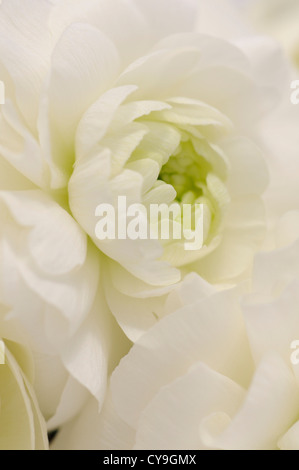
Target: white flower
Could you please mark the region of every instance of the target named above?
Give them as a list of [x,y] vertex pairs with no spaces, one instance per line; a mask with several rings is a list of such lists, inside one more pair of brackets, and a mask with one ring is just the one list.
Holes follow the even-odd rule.
[[[137,54],[133,43],[130,48],[133,56],[129,63],[121,48],[103,44],[103,38],[98,37],[99,50],[107,50],[105,77],[110,73],[110,87],[89,108],[80,119],[75,136],[75,166],[68,185],[70,208],[76,219],[105,255],[105,288],[108,304],[127,336],[134,341],[163,314],[163,297],[188,271],[195,271],[212,283],[232,282],[248,273],[255,252],[263,240],[265,225],[261,196],[267,184],[266,166],[258,146],[258,122],[267,110],[272,98],[265,83],[269,77],[244,52],[248,47],[244,44],[242,49],[223,40],[189,33],[169,36],[161,40],[157,34],[151,48],[138,42],[139,49]],[[127,204],[140,203],[148,208],[151,203],[202,203],[204,207],[204,238],[202,247],[195,251],[186,251],[182,242],[170,241],[162,243],[151,240],[98,240],[95,233],[95,213],[98,205],[108,202],[116,206],[119,196],[126,196]],[[67,30],[61,40],[70,42],[79,32],[74,26]],[[269,41],[253,41],[253,47],[268,52]],[[183,17],[179,23],[182,29],[193,29],[191,10],[184,27]],[[96,31],[80,26],[80,36],[88,39]],[[92,23],[96,23],[95,8]],[[131,40],[136,37],[132,31]],[[160,13],[161,22],[165,17]]]
[[[272,153],[263,158],[263,145],[269,136],[264,130],[276,104],[284,78],[271,73],[285,66],[272,43],[264,39],[250,37],[240,40],[240,31],[224,5],[224,14],[220,16],[214,2],[191,0],[3,0],[0,7],[0,76],[5,84],[5,104],[0,106],[0,245],[2,264],[0,275],[0,299],[8,311],[7,317],[21,323],[34,353],[38,371],[37,392],[50,428],[55,427],[75,415],[86,400],[85,388],[102,404],[105,395],[107,374],[129,346],[109,311],[133,342],[168,313],[164,305],[168,295],[191,271],[200,276],[197,295],[204,296],[208,285],[203,279],[215,285],[241,282],[250,275],[254,256],[264,240],[269,225],[262,200],[268,181],[267,166],[273,166]],[[203,203],[204,239],[200,250],[186,252],[181,243],[146,240],[112,240],[101,242],[95,237],[95,208],[102,203],[116,204],[118,194],[126,196],[128,203],[177,202]],[[58,370],[49,401],[45,398],[46,382]],[[267,204],[272,211],[273,193],[269,193]],[[220,18],[215,29],[214,17]]]
[[[1,59],[8,76],[6,82],[7,99],[2,109],[1,125],[7,136],[0,144],[3,164],[11,166],[7,189],[29,190],[33,183],[52,200],[61,219],[58,223],[69,239],[69,248],[66,252],[65,266],[58,268],[71,274],[77,255],[84,269],[75,273],[77,281],[87,290],[83,296],[71,276],[66,278],[84,304],[70,292],[76,308],[67,305],[67,295],[60,295],[59,314],[66,307],[71,318],[73,333],[82,322],[94,298],[97,275],[93,247],[83,239],[88,234],[99,249],[108,305],[129,338],[134,340],[160,317],[163,298],[187,272],[194,271],[213,283],[234,282],[249,271],[254,254],[262,242],[266,226],[261,196],[267,184],[266,165],[259,147],[259,121],[273,104],[271,83],[267,72],[259,63],[260,55],[266,56],[273,67],[278,62],[267,41],[249,41],[241,46],[224,40],[195,33],[198,17],[209,20],[212,11],[193,1],[132,2],[126,3],[88,0],[60,1],[51,7],[46,1],[40,1],[32,18],[31,11],[36,2],[32,0],[28,10],[20,10],[24,18],[20,26],[8,21],[14,10],[11,2],[4,1],[2,7],[2,23],[11,40],[10,50],[3,41]],[[95,235],[95,208],[102,203],[116,204],[118,195],[127,196],[127,203],[141,203],[147,207],[152,203],[203,203],[204,236],[201,249],[186,252],[182,241],[118,240],[99,241]],[[53,241],[43,230],[40,250],[51,254]],[[23,55],[20,35],[31,50]],[[53,274],[57,279],[57,256],[52,259]],[[41,193],[37,191],[31,196],[38,199]],[[50,325],[56,337],[57,326]],[[69,218],[71,214],[81,227]],[[259,55],[251,52],[259,47]],[[56,232],[62,243],[65,238]],[[140,316],[140,302],[144,311]]]
[[258,254],[256,259],[252,285],[216,293],[206,288],[205,296],[199,299],[197,293],[203,289],[202,282],[198,277],[192,276],[185,280],[179,291],[170,295],[168,306],[171,313],[146,333],[133,347],[113,373],[105,405],[100,416],[96,416],[95,405],[91,400],[78,418],[63,429],[54,444],[54,448],[142,449],[190,449],[271,450],[280,449],[299,450],[299,318],[298,313],[299,261],[299,212],[290,212],[283,217],[276,231],[276,249]]

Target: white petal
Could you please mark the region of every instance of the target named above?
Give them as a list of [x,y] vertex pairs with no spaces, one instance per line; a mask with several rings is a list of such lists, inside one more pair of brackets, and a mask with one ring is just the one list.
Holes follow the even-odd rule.
[[28,0],[26,6],[22,0],[3,0],[1,5],[0,14],[0,27],[1,31],[0,40],[0,61],[4,64],[12,78],[14,83],[17,103],[26,121],[31,129],[35,129],[38,110],[38,103],[42,85],[42,81],[49,65],[51,40],[47,25],[51,5],[46,0]]
[[255,261],[253,277],[253,291],[257,293],[262,293],[263,296],[268,296],[272,297],[278,295],[283,289],[287,285],[299,276],[299,241],[297,240],[289,246],[272,251],[258,253]]
[[112,327],[110,318],[110,314],[103,300],[100,299],[100,293],[88,317],[76,334],[65,346],[62,351],[62,359],[69,372],[85,387],[96,397],[99,402],[100,407],[104,399],[106,388],[109,360],[109,356],[111,340],[111,333]]
[[78,126],[76,137],[76,159],[79,159],[89,154],[105,134],[119,106],[127,97],[131,93],[137,89],[133,86],[126,86],[111,89],[105,93],[94,103],[91,106],[84,114]]
[[45,424],[38,409],[37,404],[32,391],[31,386],[23,374],[16,361],[8,349],[6,349],[6,364],[1,365],[0,371],[1,393],[1,413],[0,436],[0,445],[1,449],[12,450],[34,450],[37,445],[38,449],[46,449],[48,445]]
[[33,416],[35,440],[35,450],[48,450],[49,446],[46,424],[43,415],[40,410],[39,403],[35,395],[35,391],[31,384],[25,375],[23,375],[23,378],[26,389],[31,401]]
[[144,101],[135,101],[122,104],[118,109],[111,127],[112,132],[116,129],[130,123],[135,120],[141,117],[150,115],[154,111],[158,111],[172,108],[169,104],[163,102],[150,100]]
[[[72,218],[60,207],[46,196],[38,191],[27,192],[1,193],[2,210],[7,212],[7,223],[1,240],[2,258],[2,269],[1,276],[2,294],[6,304],[11,308],[10,315],[17,316],[24,325],[31,330],[32,336],[42,343],[41,336],[46,333],[51,341],[57,342],[62,341],[65,336],[72,333],[85,318],[93,302],[97,286],[98,272],[98,258],[90,243],[87,250],[85,235],[80,230]],[[57,221],[58,225],[47,226],[50,221]],[[25,318],[24,311],[24,302],[27,307],[28,313]],[[14,296],[17,287],[20,296]],[[69,235],[64,239],[64,230]]]
[[69,376],[65,386],[61,393],[60,399],[57,407],[53,416],[49,419],[47,423],[47,427],[49,431],[54,430],[58,428],[66,422],[73,418],[82,408],[87,399],[88,399],[89,395],[86,389],[70,376]]
[[200,441],[199,428],[201,421],[207,416],[220,410],[230,415],[234,415],[243,401],[245,391],[238,385],[229,379],[213,371],[201,363],[193,365],[188,373],[162,388],[142,412],[138,426],[136,437],[135,449],[162,449],[173,450],[180,449],[185,450],[192,449],[196,450],[205,449],[205,445]]
[[245,276],[252,265],[254,256],[258,249],[260,248],[265,236],[265,214],[262,202],[258,197],[252,196],[236,199],[230,203],[228,212],[226,216],[225,222],[227,226],[224,230],[221,241],[212,253],[195,263],[193,267],[197,272],[210,282],[215,283],[227,282],[241,275]]
[[145,159],[135,161],[127,164],[127,168],[137,172],[141,174],[143,178],[142,192],[144,193],[149,190],[150,190],[157,180],[160,172],[160,167],[157,162],[149,158],[143,158]]
[[179,95],[180,86],[187,73],[192,71],[199,60],[200,56],[200,51],[190,47],[177,50],[159,50],[139,59],[131,64],[120,76],[116,82],[118,86],[128,85],[133,83],[138,86],[138,90],[134,94],[134,99],[139,100],[151,99],[162,100]]
[[134,441],[134,431],[127,424],[123,422],[115,412],[109,396],[108,395],[100,415],[98,408],[98,404],[95,399],[90,399],[77,418],[66,425],[61,429],[51,446],[51,450],[114,450],[118,449],[127,450],[132,449]]
[[284,436],[282,436],[278,443],[278,446],[280,450],[299,450],[299,421],[297,421],[286,433]]
[[289,65],[283,51],[278,43],[268,36],[255,36],[243,37],[236,41],[237,45],[246,55],[249,58],[253,68],[256,79],[265,90],[264,98],[270,97],[269,102],[265,99],[264,100],[265,111],[271,111],[277,105],[285,89],[289,88],[290,79],[289,76]]
[[239,14],[238,10],[232,6],[231,2],[224,2],[221,0],[212,0],[208,2],[200,2],[200,5],[198,18],[197,29],[199,32],[227,39],[232,39],[242,37],[252,32],[248,24],[243,20],[243,16]]
[[179,376],[186,373],[190,366],[198,361],[202,361],[219,372],[232,378],[246,383],[252,367],[245,339],[243,322],[238,313],[238,308],[232,301],[233,292],[226,292],[185,307],[164,318],[152,328],[137,342],[112,375],[111,386],[113,401],[118,414],[129,424],[136,425],[142,411],[159,389]]
[[293,105],[290,100],[289,91],[289,86],[285,88],[286,96],[279,107],[262,123],[262,133],[263,141],[269,157],[270,185],[265,195],[270,220],[275,223],[286,212],[292,210],[298,210],[299,205],[298,182],[298,157],[299,135],[298,131],[299,121],[298,107]]
[[286,365],[278,355],[269,355],[262,362],[258,368],[244,403],[240,410],[222,435],[215,439],[215,447],[222,449],[247,450],[275,450],[278,444],[278,440],[287,430],[293,423],[299,409],[299,403],[298,388],[293,375]]
[[170,35],[170,34],[192,30],[196,24],[198,7],[197,2],[193,0],[151,0],[150,2],[147,0],[135,0],[135,3],[147,19],[151,27],[154,31],[157,39]]
[[111,282],[108,278],[105,282],[105,293],[108,305],[116,320],[127,336],[132,342],[136,342],[150,327],[156,324],[158,320],[156,312],[163,302],[163,298],[159,298],[137,299],[123,294],[112,286]]
[[175,151],[178,147],[181,139],[181,134],[179,130],[169,124],[151,121],[151,120],[145,121],[148,132],[136,150],[133,157],[137,160],[146,157],[156,161],[161,166],[167,162],[169,158]]
[[91,24],[106,34],[115,45],[120,54],[120,58],[123,66],[146,52],[153,40],[150,36],[150,28],[146,18],[138,8],[134,1],[128,0],[114,0],[113,3],[109,0],[65,0],[58,3],[52,11],[50,21],[50,27],[55,37],[59,37],[64,30],[72,23],[79,22],[83,22]]
[[[285,361],[291,365],[291,353],[292,355],[291,343],[295,340],[299,338],[299,322],[297,306],[299,299],[298,288],[299,284],[298,281],[293,281],[279,297],[269,301],[266,297],[255,302],[255,296],[248,296],[247,302],[243,303],[243,307],[250,345],[255,362],[258,363],[264,355],[271,352],[275,352],[281,356]],[[298,366],[293,366],[295,374],[299,380],[299,373]]]
[[10,101],[7,98],[5,105],[1,106],[0,121],[1,138],[0,143],[0,153],[23,177],[28,178],[27,186],[30,181],[38,186],[42,188],[47,188],[49,184],[49,176],[47,167],[42,155],[38,142],[28,129]]
[[174,289],[174,286],[157,287],[153,287],[130,274],[122,267],[118,264],[110,260],[107,263],[107,268],[105,268],[109,270],[111,280],[113,287],[126,296],[144,299],[148,299],[150,297],[158,297],[162,295],[167,294]]
[[216,292],[216,288],[207,282],[201,277],[194,273],[188,273],[182,281],[181,283],[176,286],[176,288],[171,291],[168,297],[164,308],[166,312],[170,313],[184,306],[189,305],[198,301],[202,298],[208,297],[209,296]]
[[89,25],[76,23],[70,26],[63,34],[55,48],[52,57],[52,66],[49,87],[49,108],[50,124],[52,129],[54,160],[67,172],[71,171],[71,157],[75,132],[78,122],[86,110],[106,89],[116,77],[119,65],[118,55],[115,47],[107,37],[97,29]]
[[62,392],[67,383],[68,375],[67,371],[63,365],[59,356],[51,356],[35,352],[34,355],[34,387],[41,411],[47,420],[54,415],[59,403]]

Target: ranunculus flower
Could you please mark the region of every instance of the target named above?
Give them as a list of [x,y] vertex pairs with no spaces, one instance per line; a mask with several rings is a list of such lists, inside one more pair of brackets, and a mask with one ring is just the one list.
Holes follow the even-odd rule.
[[[7,174],[5,190],[24,190],[24,209],[18,223],[24,226],[39,223],[33,220],[44,206],[49,206],[48,213],[28,241],[39,273],[24,270],[23,276],[30,296],[33,290],[56,310],[46,321],[47,335],[53,333],[57,342],[69,326],[71,334],[82,324],[93,302],[96,290],[99,262],[102,266],[104,288],[108,305],[129,338],[134,340],[163,314],[164,297],[187,272],[194,271],[212,283],[234,282],[248,272],[254,254],[262,242],[266,227],[261,196],[267,185],[266,164],[260,149],[259,122],[273,106],[273,93],[278,84],[269,82],[270,74],[258,63],[262,54],[272,66],[277,66],[277,60],[267,41],[245,41],[242,45],[196,32],[198,15],[207,32],[211,11],[196,1],[166,0],[159,2],[58,1],[52,7],[48,1],[32,1],[19,12],[20,24],[10,21],[19,1],[2,3],[1,18],[6,36],[0,45],[4,80],[6,84],[6,102],[1,109],[1,161]],[[203,239],[199,250],[185,251],[183,241],[125,240],[98,240],[95,234],[97,206],[103,202],[115,205],[119,195],[127,197],[127,204],[140,203],[147,207],[152,203],[201,203],[203,208]],[[90,237],[98,249],[98,255],[86,236]],[[43,272],[54,281],[43,280]],[[19,248],[12,242],[14,253]]]
[[0,315],[0,423],[0,450],[44,450],[48,449],[48,440],[45,421],[40,410],[33,386],[34,378],[34,370],[32,357],[30,351],[26,346],[16,340],[16,331],[7,326],[7,322],[2,321],[2,309]]
[[[267,57],[272,66],[278,66],[267,41],[248,40],[240,46],[224,40],[197,34],[197,2],[170,4],[164,1],[159,5],[147,2],[132,3],[133,9],[127,5],[125,15],[113,6],[113,17],[118,26],[117,33],[105,23],[106,3],[78,1],[75,12],[67,2],[58,3],[51,16],[53,29],[59,17],[61,23],[57,29],[61,35],[52,56],[52,69],[48,84],[49,132],[55,157],[52,184],[63,185],[68,181],[69,206],[73,215],[101,252],[106,297],[109,306],[128,337],[134,341],[162,316],[165,296],[186,272],[195,271],[211,283],[228,283],[246,275],[251,266],[253,256],[263,240],[266,227],[261,196],[267,185],[266,165],[260,149],[259,123],[272,106],[274,85],[259,62],[261,55]],[[200,249],[186,252],[182,241],[124,240],[98,240],[96,236],[96,209],[99,204],[110,203],[116,208],[119,196],[126,196],[127,204],[140,203],[148,208],[151,203],[203,203],[204,236]],[[135,16],[138,10],[150,27],[144,26],[141,40]],[[73,77],[71,86],[65,93],[66,63],[69,77]],[[75,62],[70,52],[78,40],[81,44],[76,49]],[[74,110],[73,104],[75,94],[81,97]],[[77,70],[80,60],[84,61],[84,72]],[[173,12],[170,17],[165,14],[165,5]],[[135,26],[128,32],[128,20]],[[199,8],[199,16],[207,13]],[[125,30],[125,40],[120,42]]]
[[[249,37],[240,40],[240,32],[225,2],[220,16],[217,3],[191,0],[3,0],[0,9],[0,76],[5,84],[5,104],[0,106],[0,240],[2,265],[0,273],[0,299],[7,309],[7,318],[19,320],[33,350],[39,373],[36,390],[42,407],[52,429],[76,414],[86,399],[84,387],[102,404],[105,396],[107,375],[129,345],[110,312],[132,342],[169,313],[164,302],[178,295],[177,286],[193,271],[198,277],[197,294],[203,297],[210,283],[216,286],[239,283],[250,276],[254,256],[264,241],[273,204],[274,183],[267,199],[267,213],[262,200],[268,181],[268,167],[278,169],[288,156],[272,154],[277,138],[283,142],[283,135],[274,135],[268,147],[269,129],[284,80],[285,64],[270,40]],[[103,203],[116,204],[119,195],[127,197],[127,204],[140,203],[147,207],[152,203],[202,204],[203,240],[198,250],[185,251],[181,240],[99,240],[96,236],[96,208]],[[47,380],[57,367],[59,373],[48,402],[45,393]]]
[[78,418],[63,429],[54,444],[54,448],[142,449],[166,449],[283,450],[299,450],[299,319],[298,314],[299,260],[299,212],[289,212],[282,218],[276,230],[275,243],[272,250],[259,253],[255,262],[252,286],[246,285],[216,293],[206,287],[205,297],[199,298],[197,293],[203,289],[202,282],[198,277],[187,277],[177,294],[172,293],[168,301],[169,314],[137,341],[129,353],[121,362],[112,375],[109,392],[101,416],[96,416],[95,404],[91,400]]

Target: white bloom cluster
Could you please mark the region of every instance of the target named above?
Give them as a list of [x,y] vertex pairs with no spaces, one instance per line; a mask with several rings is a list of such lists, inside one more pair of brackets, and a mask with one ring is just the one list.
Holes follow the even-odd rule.
[[[290,101],[290,65],[275,41],[256,34],[227,0],[28,0],[2,0],[0,7],[0,76],[4,98],[0,105],[0,335],[5,351],[5,363],[0,365],[0,448],[48,448],[45,429],[59,431],[52,445],[56,449],[299,449],[299,371],[291,345],[299,339],[299,318],[296,308],[299,276],[298,113]],[[157,221],[139,218],[136,233],[149,226],[157,237],[97,237],[99,207],[109,204],[121,225],[128,215],[118,203],[122,197],[130,207],[142,207],[147,215],[152,205],[189,207],[196,223],[177,214],[171,220],[169,210]],[[183,234],[182,238],[160,235],[164,223]],[[185,249],[189,234],[197,240],[196,249]]]

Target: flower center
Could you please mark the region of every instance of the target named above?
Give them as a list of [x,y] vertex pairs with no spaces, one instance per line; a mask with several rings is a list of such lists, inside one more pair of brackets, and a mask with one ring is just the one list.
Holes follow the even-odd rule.
[[181,143],[174,155],[170,157],[167,163],[163,166],[159,175],[159,179],[173,186],[177,194],[176,198],[177,202],[184,204],[193,204],[201,202],[201,198],[205,192],[207,175],[212,171],[212,166],[207,162],[205,158],[197,154],[191,142],[189,141]]
[[[194,104],[194,110],[190,104],[185,107],[181,106],[181,99],[176,99],[170,109],[151,113],[145,118],[141,118],[137,121],[146,127],[148,132],[142,142],[133,154],[133,161],[151,158],[160,165],[160,171],[158,177],[158,184],[153,186],[153,191],[158,188],[160,192],[160,199],[163,204],[163,190],[165,195],[164,201],[168,201],[169,207],[174,203],[180,204],[180,211],[171,220],[174,226],[179,225],[183,235],[180,242],[171,239],[167,240],[161,239],[164,249],[163,259],[175,266],[181,266],[192,262],[204,255],[208,246],[222,235],[223,211],[229,200],[228,192],[226,187],[227,167],[225,156],[221,150],[216,144],[218,128],[222,128],[225,134],[229,129],[229,125],[223,116],[199,103]],[[190,232],[193,237],[200,236],[202,241],[195,246],[198,247],[191,252],[185,251],[186,233],[189,238]],[[173,188],[175,196],[169,201],[169,184]],[[167,151],[172,147],[171,152]]]

